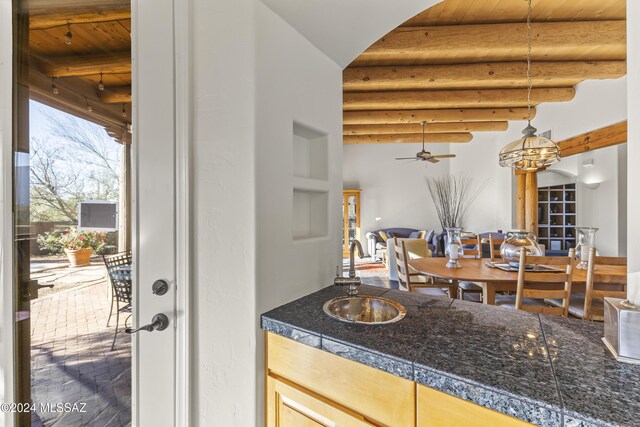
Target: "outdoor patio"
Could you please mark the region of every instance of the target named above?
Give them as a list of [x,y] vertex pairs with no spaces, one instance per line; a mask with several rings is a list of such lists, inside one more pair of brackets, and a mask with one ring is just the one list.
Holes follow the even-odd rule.
[[78,426],[82,425],[117,426],[131,425],[131,340],[124,334],[118,334],[115,351],[110,351],[115,324],[115,317],[109,327],[105,327],[110,307],[108,291],[110,286],[103,263],[94,263],[90,266],[78,268],[60,267],[32,273],[32,278],[37,279],[40,285],[54,284],[53,288],[40,288],[39,297],[33,301],[31,306],[32,332],[31,340],[32,400],[37,406],[41,403],[86,403],[83,413],[47,413],[35,412],[32,426]]

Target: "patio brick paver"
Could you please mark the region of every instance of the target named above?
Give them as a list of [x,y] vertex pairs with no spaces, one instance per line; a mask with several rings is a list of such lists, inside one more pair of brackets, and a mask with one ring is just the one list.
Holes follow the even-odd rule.
[[[32,426],[90,426],[111,427],[131,425],[131,337],[118,333],[115,351],[110,351],[115,324],[115,315],[107,329],[106,322],[109,313],[110,301],[107,292],[109,284],[106,277],[102,280],[95,280],[96,273],[103,266],[90,266],[84,276],[78,268],[78,286],[63,291],[51,293],[32,302],[31,311],[32,330],[31,343],[32,399],[37,408],[40,403],[86,403],[85,413],[71,412],[67,413],[45,412],[35,411]],[[65,275],[65,282],[71,278]]]

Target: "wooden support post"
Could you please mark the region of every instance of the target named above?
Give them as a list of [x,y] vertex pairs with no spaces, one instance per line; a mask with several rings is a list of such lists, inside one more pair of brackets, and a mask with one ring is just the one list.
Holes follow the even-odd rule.
[[517,181],[516,198],[516,228],[522,230],[526,229],[525,211],[526,187],[526,174],[516,174]]
[[537,171],[526,173],[525,194],[525,219],[526,225],[525,229],[537,237],[538,233],[538,198]]
[[[121,150],[120,181],[119,212],[119,218],[118,251],[126,251],[131,250],[131,171],[131,144],[123,144]],[[127,138],[122,138],[123,141]]]

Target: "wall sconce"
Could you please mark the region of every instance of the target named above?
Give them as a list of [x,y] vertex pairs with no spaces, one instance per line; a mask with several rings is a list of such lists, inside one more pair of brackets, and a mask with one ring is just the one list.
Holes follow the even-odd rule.
[[595,190],[599,188],[601,183],[599,182],[588,182],[590,183],[585,182],[584,184],[588,189]]

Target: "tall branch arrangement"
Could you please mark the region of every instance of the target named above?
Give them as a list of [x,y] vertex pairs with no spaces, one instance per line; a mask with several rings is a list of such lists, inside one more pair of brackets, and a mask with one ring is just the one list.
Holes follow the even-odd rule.
[[433,200],[440,223],[443,228],[456,227],[461,227],[465,216],[470,207],[482,191],[486,186],[489,180],[485,180],[477,189],[472,190],[472,179],[467,176],[457,177],[453,175],[443,175],[445,176],[434,178],[425,178],[426,183]]

